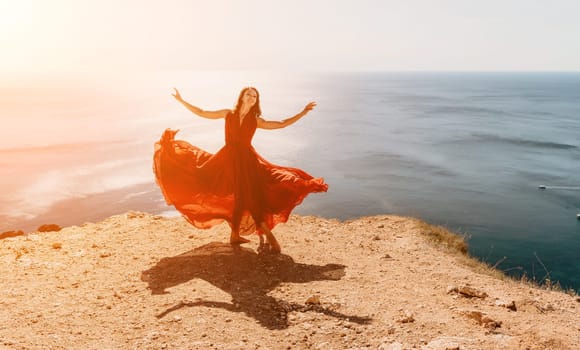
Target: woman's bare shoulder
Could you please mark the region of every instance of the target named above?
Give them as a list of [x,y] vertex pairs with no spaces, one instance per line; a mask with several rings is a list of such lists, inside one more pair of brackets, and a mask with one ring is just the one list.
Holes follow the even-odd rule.
[[228,115],[232,114],[232,110],[230,109],[222,109],[214,112],[222,118],[226,118]]

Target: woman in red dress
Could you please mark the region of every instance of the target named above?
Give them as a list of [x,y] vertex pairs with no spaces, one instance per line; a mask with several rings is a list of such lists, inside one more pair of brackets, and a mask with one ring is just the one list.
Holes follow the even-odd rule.
[[278,254],[282,249],[271,231],[277,223],[286,222],[291,212],[311,192],[327,192],[328,186],[322,178],[315,178],[300,169],[275,165],[262,158],[253,148],[251,141],[256,129],[279,129],[291,125],[304,116],[316,106],[316,102],[310,102],[300,113],[281,121],[269,121],[262,118],[258,91],[252,87],[247,87],[241,91],[235,108],[215,111],[205,111],[183,100],[177,89],[173,95],[180,103],[198,116],[210,119],[225,119],[225,145],[214,155],[183,141],[173,139],[177,131],[167,129],[155,146],[154,169],[157,181],[168,204],[173,205],[190,223],[199,228],[208,228],[226,220],[231,228],[230,243],[234,245],[250,242],[241,236],[256,233],[265,235],[272,251]]

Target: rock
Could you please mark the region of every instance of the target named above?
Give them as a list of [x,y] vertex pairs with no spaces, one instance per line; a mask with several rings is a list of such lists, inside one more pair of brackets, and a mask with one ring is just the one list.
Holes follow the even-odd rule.
[[461,295],[470,298],[474,297],[481,298],[486,298],[488,296],[487,293],[479,291],[474,288],[467,286],[462,286],[458,287],[457,292]]
[[502,322],[500,321],[496,321],[492,319],[488,316],[479,311],[467,311],[469,312],[464,312],[464,315],[469,318],[474,320],[479,324],[491,330],[501,327]]
[[381,224],[376,227],[380,228],[384,228],[385,227],[384,224]]
[[19,230],[15,231],[6,231],[0,234],[0,239],[8,238],[11,237],[15,237],[24,235],[24,233],[22,230]]
[[57,232],[61,230],[62,229],[59,225],[53,224],[45,224],[43,225],[42,225],[37,228],[37,232]]
[[383,343],[377,348],[380,350],[401,350],[403,349],[403,345],[401,343],[394,341],[396,342],[388,343]]
[[321,304],[320,297],[317,295],[313,295],[307,299],[305,303],[305,304],[310,305],[319,305]]
[[518,310],[525,311],[535,311],[540,313],[544,313],[548,311],[555,311],[554,307],[550,304],[545,305],[547,306],[542,306],[540,302],[537,300],[524,299],[517,302],[517,306]]
[[328,342],[321,342],[323,343],[318,343],[315,347],[315,349],[328,349],[330,347],[330,343]]
[[456,286],[448,286],[447,289],[447,294],[456,293],[458,292],[458,287]]
[[398,321],[398,322],[403,323],[411,323],[415,321],[413,313],[409,311],[405,311],[401,316]]
[[61,249],[62,247],[62,243],[56,242],[57,243],[53,243],[52,246],[53,249]]
[[496,300],[495,304],[498,306],[507,308],[508,309],[513,311],[517,311],[517,308],[514,301],[507,302],[503,300]]
[[127,219],[131,219],[142,218],[145,216],[145,213],[133,211],[128,211],[130,212],[127,212],[125,216],[126,216]]
[[422,347],[422,349],[437,350],[459,350],[462,348],[461,347],[457,340],[450,338],[438,338],[429,342],[426,346]]

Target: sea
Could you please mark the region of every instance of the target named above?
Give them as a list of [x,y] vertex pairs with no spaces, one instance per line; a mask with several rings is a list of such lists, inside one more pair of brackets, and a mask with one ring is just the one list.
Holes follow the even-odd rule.
[[178,104],[171,95],[176,87],[187,101],[206,110],[232,108],[242,87],[255,86],[259,91],[264,119],[280,120],[298,113],[309,101],[317,101],[316,109],[292,126],[277,130],[257,130],[253,143],[258,152],[272,163],[302,168],[316,177],[323,177],[330,187],[327,193],[310,195],[293,213],[346,220],[364,216],[390,214],[418,217],[430,223],[446,227],[466,237],[471,255],[518,278],[523,276],[540,283],[558,283],[563,289],[580,291],[580,73],[570,72],[304,72],[262,71],[199,71],[165,70],[116,75],[53,77],[48,76],[0,81],[0,115],[3,125],[0,135],[0,231],[15,230],[33,231],[40,224],[78,225],[133,210],[171,216],[178,215],[163,199],[152,174],[153,145],[166,128],[179,129],[178,137],[214,153],[224,144],[223,121],[199,118]]

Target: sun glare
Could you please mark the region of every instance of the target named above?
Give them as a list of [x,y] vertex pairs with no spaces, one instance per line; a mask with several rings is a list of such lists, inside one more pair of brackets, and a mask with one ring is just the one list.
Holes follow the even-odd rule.
[[0,0],[0,37],[2,41],[16,41],[20,40],[22,35],[32,30],[32,25],[33,27],[35,13],[33,1],[29,0]]

